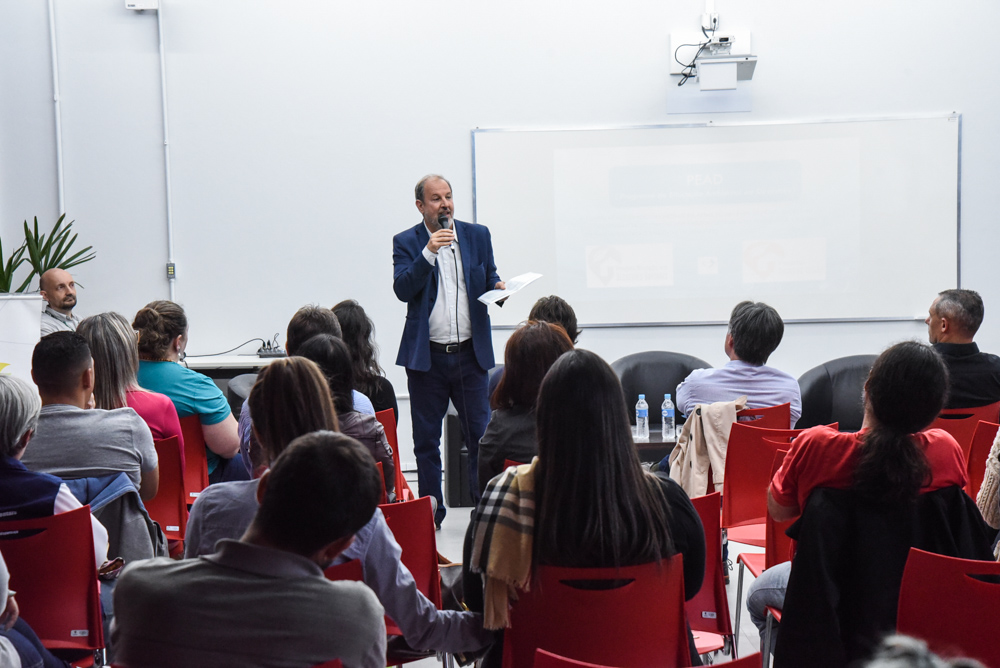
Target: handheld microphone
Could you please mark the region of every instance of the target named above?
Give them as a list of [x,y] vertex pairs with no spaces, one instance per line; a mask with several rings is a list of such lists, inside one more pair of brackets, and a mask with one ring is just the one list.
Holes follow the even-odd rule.
[[[450,219],[447,213],[440,213],[438,217],[438,224],[441,229],[450,229]],[[454,250],[453,244],[448,244],[447,248]]]

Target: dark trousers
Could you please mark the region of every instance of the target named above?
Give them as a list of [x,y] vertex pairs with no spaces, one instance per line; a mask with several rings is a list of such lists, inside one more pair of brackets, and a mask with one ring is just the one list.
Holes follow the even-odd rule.
[[449,399],[453,402],[458,413],[468,451],[468,460],[470,488],[476,501],[479,497],[478,474],[478,445],[489,421],[490,411],[487,392],[488,374],[478,365],[473,348],[454,354],[431,352],[431,370],[424,372],[407,369],[408,387],[413,430],[414,450],[418,471],[418,496],[435,496],[438,505],[435,519],[440,522],[446,514],[442,492],[442,469],[440,447],[442,423],[448,408]]

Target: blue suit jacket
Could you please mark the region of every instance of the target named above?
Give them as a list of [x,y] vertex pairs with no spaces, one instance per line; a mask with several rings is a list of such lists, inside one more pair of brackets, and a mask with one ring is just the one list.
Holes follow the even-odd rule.
[[[407,315],[396,364],[416,371],[427,371],[431,368],[429,329],[429,317],[437,296],[438,269],[436,264],[432,266],[421,254],[430,236],[423,221],[415,226],[393,237],[394,291],[399,299],[407,303]],[[488,228],[455,220],[455,230],[462,259],[464,277],[468,299],[474,349],[477,361],[483,371],[494,367],[494,359],[489,315],[486,305],[478,301],[478,297],[490,290],[500,281],[494,263],[491,238]]]

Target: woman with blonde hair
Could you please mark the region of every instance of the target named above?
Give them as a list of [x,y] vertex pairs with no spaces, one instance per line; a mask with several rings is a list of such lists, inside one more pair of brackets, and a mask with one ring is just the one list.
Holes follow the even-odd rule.
[[94,395],[97,408],[109,410],[130,406],[147,423],[155,441],[177,436],[183,464],[183,438],[177,412],[170,398],[163,394],[146,390],[139,386],[137,378],[139,359],[136,333],[126,319],[116,312],[107,312],[85,318],[76,329],[87,341],[94,361],[95,380]]

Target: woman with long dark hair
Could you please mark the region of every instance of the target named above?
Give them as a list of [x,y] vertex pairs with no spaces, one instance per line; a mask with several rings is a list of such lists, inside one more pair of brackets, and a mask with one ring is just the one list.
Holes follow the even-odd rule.
[[305,341],[297,351],[298,355],[314,362],[325,376],[338,418],[340,432],[361,442],[382,466],[386,491],[390,500],[394,500],[395,467],[392,448],[389,444],[383,427],[375,417],[355,410],[353,402],[354,377],[350,353],[342,340],[329,334],[319,334]]
[[527,463],[537,454],[535,408],[542,379],[559,356],[573,349],[573,344],[563,328],[551,323],[530,321],[513,332],[505,347],[503,376],[491,398],[492,415],[479,445],[478,473],[480,492],[484,491],[489,481],[503,470],[505,460]]
[[375,340],[375,329],[373,323],[359,303],[351,298],[337,304],[332,308],[341,326],[342,338],[351,355],[355,389],[368,397],[371,401],[376,412],[391,408],[395,419],[398,424],[398,406],[396,396],[392,385],[385,376],[378,362],[379,349]]
[[[705,563],[704,533],[698,515],[683,490],[668,477],[643,470],[632,437],[621,384],[609,365],[591,351],[575,350],[563,354],[551,367],[541,383],[537,405],[538,456],[530,464],[508,469],[490,482],[471,523],[466,540],[466,598],[470,608],[485,610],[484,626],[500,630],[507,625],[507,581],[523,589],[537,566],[610,567],[650,563],[681,553],[684,557],[685,596],[691,599],[701,588]],[[515,508],[524,533],[531,534],[531,541],[520,538],[518,546],[501,545],[505,538],[494,532],[493,508]],[[501,574],[490,554],[499,549],[508,557]],[[491,663],[500,657],[495,647],[486,659]]]
[[[865,385],[865,410],[862,428],[858,433],[840,432],[831,427],[819,426],[806,430],[793,441],[781,467],[774,475],[768,493],[768,509],[774,520],[790,520],[800,515],[812,491],[819,487],[852,489],[882,505],[914,503],[920,494],[955,485],[964,486],[967,481],[965,460],[960,447],[953,437],[943,430],[933,429],[925,431],[944,407],[948,388],[948,371],[940,355],[930,346],[911,341],[892,345],[876,359]],[[768,569],[753,584],[748,594],[747,605],[751,618],[764,636],[767,606],[782,607],[792,563],[787,562]]]

